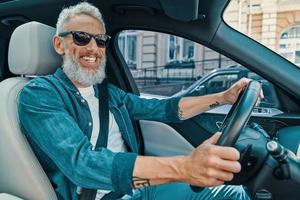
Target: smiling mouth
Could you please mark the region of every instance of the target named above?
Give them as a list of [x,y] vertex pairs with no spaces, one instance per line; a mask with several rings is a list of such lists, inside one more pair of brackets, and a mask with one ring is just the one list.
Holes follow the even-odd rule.
[[95,63],[97,58],[94,56],[86,56],[82,57],[84,61],[88,62],[89,63]]

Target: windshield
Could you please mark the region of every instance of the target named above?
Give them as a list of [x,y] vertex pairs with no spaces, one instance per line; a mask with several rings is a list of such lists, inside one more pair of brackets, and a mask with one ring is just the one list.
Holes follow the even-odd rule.
[[272,50],[296,65],[300,67],[300,0],[232,0],[225,11],[223,17],[225,22],[238,31],[243,33],[253,39]]

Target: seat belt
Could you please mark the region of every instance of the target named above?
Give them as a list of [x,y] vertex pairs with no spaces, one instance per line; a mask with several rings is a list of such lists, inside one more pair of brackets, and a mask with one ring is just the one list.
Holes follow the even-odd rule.
[[[99,109],[99,114],[100,126],[99,135],[95,146],[95,150],[98,148],[103,147],[107,147],[108,138],[109,114],[109,100],[107,82],[105,78],[102,83],[97,85],[98,89]],[[97,192],[97,190],[95,189],[89,189],[83,188],[81,194],[79,198],[81,200],[95,200]],[[122,196],[123,195],[116,193],[118,192],[110,192],[103,197],[102,200],[113,200],[118,198]]]

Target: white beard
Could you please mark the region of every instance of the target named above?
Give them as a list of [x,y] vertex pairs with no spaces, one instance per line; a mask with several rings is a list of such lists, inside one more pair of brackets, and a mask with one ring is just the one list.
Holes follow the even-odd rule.
[[106,76],[105,71],[106,60],[106,56],[103,56],[103,58],[97,70],[95,71],[90,70],[80,66],[80,63],[67,51],[65,51],[65,55],[63,63],[63,69],[64,73],[68,76],[68,78],[77,82],[85,86],[90,86],[98,83],[100,84],[104,80]]

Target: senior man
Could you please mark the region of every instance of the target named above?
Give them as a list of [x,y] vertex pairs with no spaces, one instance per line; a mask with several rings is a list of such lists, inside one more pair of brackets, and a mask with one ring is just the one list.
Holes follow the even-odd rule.
[[[54,74],[33,79],[30,83],[26,85],[20,94],[18,108],[21,126],[40,162],[51,182],[59,199],[174,199],[249,199],[241,186],[229,186],[221,185],[226,181],[230,181],[235,173],[240,172],[239,152],[231,147],[223,147],[214,145],[221,134],[217,133],[203,143],[187,156],[161,157],[139,156],[137,142],[131,120],[154,120],[164,122],[177,122],[187,119],[218,105],[235,102],[241,90],[248,84],[249,80],[245,79],[240,80],[229,89],[220,93],[199,97],[173,98],[165,100],[143,99],[133,94],[127,93],[105,81],[105,51],[110,37],[106,34],[105,25],[100,12],[97,8],[86,2],[62,9],[57,22],[57,32],[53,39],[54,49],[63,57],[63,65]],[[196,193],[190,189],[189,184],[204,187],[203,191]],[[102,102],[100,96],[107,92],[108,103]],[[100,115],[107,105],[108,115]]]

